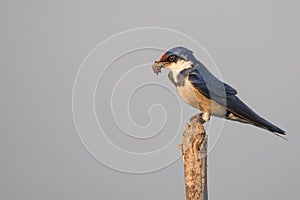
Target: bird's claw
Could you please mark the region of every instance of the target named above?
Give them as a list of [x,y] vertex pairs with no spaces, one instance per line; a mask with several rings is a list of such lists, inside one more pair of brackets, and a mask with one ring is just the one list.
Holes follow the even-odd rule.
[[198,121],[199,123],[204,124],[206,122],[202,117],[203,113],[199,113],[195,115],[190,118],[190,121],[194,120],[194,119]]

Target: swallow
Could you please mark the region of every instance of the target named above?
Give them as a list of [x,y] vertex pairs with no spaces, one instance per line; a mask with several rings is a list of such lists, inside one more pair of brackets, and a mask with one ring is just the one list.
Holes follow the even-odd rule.
[[161,68],[165,68],[169,69],[168,78],[175,86],[178,93],[186,103],[200,111],[201,123],[205,123],[210,119],[211,115],[229,120],[240,122],[253,125],[267,130],[272,132],[278,136],[285,135],[285,131],[269,122],[257,114],[241,100],[237,96],[237,91],[232,87],[221,81],[210,72],[200,61],[196,59],[191,50],[183,47],[175,47],[162,55],[159,61],[156,61],[152,66],[153,71],[158,75],[161,71]]

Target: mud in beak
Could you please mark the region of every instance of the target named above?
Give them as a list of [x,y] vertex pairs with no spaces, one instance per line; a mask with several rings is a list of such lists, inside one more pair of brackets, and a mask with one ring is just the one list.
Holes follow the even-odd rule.
[[165,62],[155,61],[155,62],[152,66],[152,68],[155,74],[157,75],[161,72],[161,68],[166,67],[163,65],[167,64]]

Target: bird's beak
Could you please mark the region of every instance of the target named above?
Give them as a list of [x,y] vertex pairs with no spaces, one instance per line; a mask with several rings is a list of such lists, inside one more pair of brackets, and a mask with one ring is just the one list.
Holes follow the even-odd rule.
[[152,68],[155,74],[157,75],[161,72],[161,68],[165,67],[166,62],[156,61],[155,62],[152,66]]

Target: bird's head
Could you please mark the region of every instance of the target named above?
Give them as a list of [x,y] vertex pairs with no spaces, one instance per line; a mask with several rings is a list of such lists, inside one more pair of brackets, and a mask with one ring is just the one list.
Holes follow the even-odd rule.
[[155,61],[155,62],[152,66],[154,72],[157,74],[161,72],[161,68],[167,68],[173,71],[180,71],[191,66],[193,58],[193,52],[188,49],[184,47],[176,47],[174,48],[173,48],[162,55],[159,61]]

